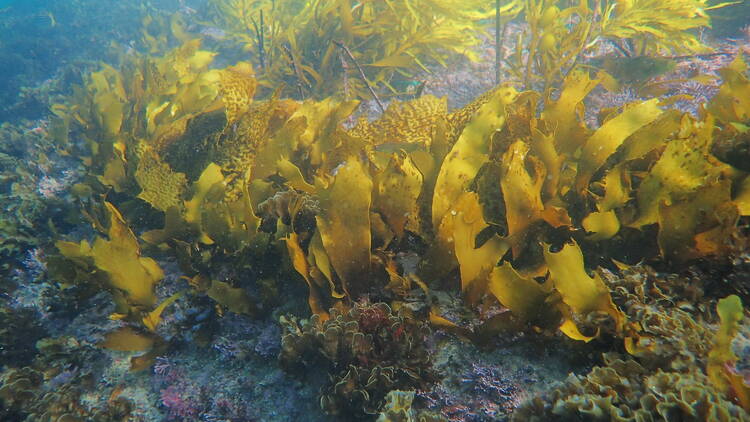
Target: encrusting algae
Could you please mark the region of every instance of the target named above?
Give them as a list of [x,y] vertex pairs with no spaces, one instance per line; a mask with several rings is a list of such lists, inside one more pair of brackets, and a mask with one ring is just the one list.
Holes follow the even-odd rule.
[[[401,93],[397,84],[434,62],[446,63],[459,53],[476,60],[470,48],[481,41],[475,29],[494,12],[476,4],[474,13],[450,0],[351,3],[347,0],[298,2],[213,0],[214,20],[260,62],[216,63],[216,54],[172,19],[169,31],[182,44],[169,50],[146,30],[152,54],[124,55],[119,67],[103,64],[51,110],[63,131],[52,134],[66,152],[82,161],[87,173],[72,189],[93,236],[58,235],[48,268],[56,283],[88,293],[108,292],[115,305],[109,318],[117,323],[99,345],[112,350],[144,353],[131,359],[132,370],[146,369],[170,348],[163,329],[169,310],[182,302],[201,303],[215,319],[227,312],[253,319],[273,314],[282,327],[280,365],[288,372],[311,371],[322,364],[329,380],[319,395],[321,410],[346,420],[443,420],[419,407],[415,392],[429,389],[444,376],[433,369],[432,331],[442,330],[483,347],[509,332],[551,336],[605,353],[601,365],[519,405],[513,420],[749,420],[750,390],[731,345],[745,316],[743,287],[725,286],[720,300],[694,281],[657,275],[642,263],[677,272],[697,262],[722,263],[742,255],[747,245],[744,226],[750,213],[750,182],[746,160],[750,129],[750,79],[741,52],[721,73],[720,91],[694,114],[677,111],[674,98],[654,95],[605,109],[587,120],[588,101],[597,91],[631,83],[645,89],[646,81],[627,81],[608,67],[583,64],[583,54],[609,42],[626,59],[702,53],[708,49],[692,29],[707,26],[709,5],[697,0],[590,2],[510,1],[501,10],[504,21],[523,18],[528,28],[515,39],[515,55],[505,61],[516,79],[498,85],[461,109],[449,110],[446,98],[423,95],[403,100],[392,98],[382,113],[370,121],[358,107],[378,89]],[[32,364],[3,372],[0,397],[7,408],[46,420],[127,420],[132,404],[115,398],[105,410],[76,406],[80,392],[71,386],[44,398],[40,356]],[[456,289],[478,322],[470,327],[447,314],[435,298],[438,291]],[[279,303],[292,303],[299,286],[305,288],[308,318],[278,315]],[[157,290],[165,276],[164,260],[177,262],[183,289],[167,293]],[[227,277],[226,267],[251,274],[247,278]],[[481,310],[501,309],[489,318]]]

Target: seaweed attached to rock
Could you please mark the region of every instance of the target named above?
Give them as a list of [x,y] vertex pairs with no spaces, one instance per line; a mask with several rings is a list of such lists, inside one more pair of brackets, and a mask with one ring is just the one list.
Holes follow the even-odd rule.
[[290,371],[298,370],[319,364],[327,365],[330,381],[321,393],[320,406],[326,413],[343,417],[362,417],[377,414],[385,402],[386,396],[391,390],[423,388],[436,380],[438,375],[432,368],[425,341],[429,331],[428,324],[400,313],[393,312],[386,303],[357,302],[350,310],[330,309],[330,319],[323,321],[319,315],[314,315],[307,321],[298,321],[294,318],[282,317],[282,348],[279,358],[283,367]]

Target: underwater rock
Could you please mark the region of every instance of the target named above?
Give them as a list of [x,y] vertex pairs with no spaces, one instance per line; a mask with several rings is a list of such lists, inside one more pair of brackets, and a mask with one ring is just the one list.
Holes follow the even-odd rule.
[[[719,135],[713,145],[711,152],[720,160],[738,169],[746,172],[750,172],[750,129],[743,132],[735,131],[731,132],[727,135]],[[729,133],[729,130],[724,131]]]
[[20,307],[14,308],[9,306],[5,303],[0,302],[0,368],[9,367],[21,367],[27,365],[35,356],[35,345],[38,340],[46,335],[46,331],[42,326],[37,313],[33,309]]

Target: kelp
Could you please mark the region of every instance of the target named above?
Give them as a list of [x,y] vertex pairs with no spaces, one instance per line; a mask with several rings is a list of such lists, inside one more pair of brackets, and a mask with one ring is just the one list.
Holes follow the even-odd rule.
[[119,211],[111,203],[105,202],[106,211],[109,215],[109,225],[107,238],[97,237],[92,247],[85,239],[79,243],[58,241],[56,245],[62,255],[85,268],[92,268],[103,273],[109,288],[113,291],[118,306],[117,313],[128,314],[131,308],[150,308],[156,304],[156,297],[154,293],[154,287],[163,277],[163,272],[159,266],[153,259],[141,256],[141,252],[138,240],[126,223]]
[[[212,0],[213,24],[223,29],[231,39],[253,53],[261,84],[272,90],[284,82],[290,95],[319,98],[343,91],[348,98],[370,98],[367,83],[396,92],[403,89],[395,81],[399,80],[408,81],[411,76],[435,63],[444,65],[453,58],[462,56],[472,60],[479,59],[474,49],[480,42],[479,35],[482,31],[479,20],[488,17],[488,5],[480,1],[432,0],[413,0],[394,2],[373,2],[355,3],[348,0],[322,0],[281,2],[238,0]],[[348,49],[357,63],[351,62],[343,48]],[[363,68],[365,80],[359,72],[357,67]]]
[[[750,183],[745,174],[714,152],[717,142],[746,137],[749,106],[733,94],[748,92],[747,68],[739,58],[724,72],[719,95],[696,116],[680,113],[659,99],[639,100],[601,112],[595,128],[585,119],[586,97],[609,78],[571,65],[604,25],[583,2],[560,10],[551,2],[525,2],[526,20],[537,19],[534,49],[547,56],[518,65],[519,75],[529,75],[527,89],[543,79],[550,90],[541,93],[502,84],[463,108],[449,112],[446,100],[428,96],[406,101],[393,101],[376,120],[355,119],[359,101],[338,97],[297,101],[276,84],[282,79],[322,95],[339,90],[323,86],[338,77],[316,79],[312,59],[336,62],[336,44],[310,59],[302,41],[264,39],[265,62],[261,70],[248,63],[212,69],[214,53],[202,49],[193,39],[160,57],[133,57],[118,69],[105,65],[53,111],[84,139],[86,150],[79,155],[90,173],[78,189],[92,224],[103,233],[91,245],[86,241],[57,243],[62,254],[77,265],[65,274],[66,283],[89,283],[115,292],[121,317],[155,331],[163,310],[179,296],[158,302],[153,290],[161,275],[154,261],[140,254],[154,251],[175,257],[189,280],[190,294],[203,295],[230,312],[254,316],[267,311],[251,293],[268,284],[297,283],[307,288],[307,302],[316,319],[323,322],[372,294],[400,298],[417,286],[426,291],[454,285],[472,307],[504,306],[518,322],[539,332],[559,331],[575,340],[590,341],[599,336],[620,340],[636,355],[650,334],[620,310],[599,266],[624,266],[644,259],[678,267],[697,259],[711,260],[734,252],[743,241],[738,222],[750,212]],[[300,19],[345,44],[375,29],[366,27],[375,4],[351,5],[344,0],[332,8],[315,1],[320,20],[307,22],[312,4],[299,5]],[[357,53],[373,82],[384,82],[377,72],[409,66],[421,53],[400,52],[393,58],[366,58],[367,44]],[[271,10],[258,2],[273,37],[307,34],[309,27],[280,28],[288,9]],[[634,39],[633,45],[652,53],[672,47],[611,30],[608,40]],[[253,277],[218,281],[217,267],[249,268]],[[657,27],[666,33],[685,23],[673,16],[665,23],[643,21],[643,35]],[[627,254],[620,246],[628,240],[656,246]],[[646,19],[632,11],[611,9],[609,18]],[[398,12],[403,19],[418,19],[425,8]],[[432,308],[430,320],[447,328],[451,325]],[[284,268],[260,278],[269,260]],[[247,9],[244,19],[259,19],[259,9]],[[458,326],[463,337],[476,339],[490,330],[474,335]],[[558,47],[548,36],[571,38]],[[147,226],[141,224],[144,208],[148,210]]]
[[[696,29],[710,27],[711,23],[706,11],[733,5],[734,1],[708,5],[706,0],[635,0],[621,1],[609,0],[593,3],[583,0],[565,2],[554,0],[516,0],[505,5],[502,18],[507,21],[521,17],[528,27],[515,41],[515,53],[503,59],[511,72],[525,87],[540,86],[545,93],[556,85],[582,63],[584,54],[595,50],[603,44],[613,46],[624,59],[617,57],[607,57],[601,65],[605,69],[611,68],[610,64],[621,60],[612,75],[622,83],[641,83],[651,77],[659,74],[666,56],[703,53],[711,49],[699,39]],[[626,76],[618,72],[627,65],[631,69]]]

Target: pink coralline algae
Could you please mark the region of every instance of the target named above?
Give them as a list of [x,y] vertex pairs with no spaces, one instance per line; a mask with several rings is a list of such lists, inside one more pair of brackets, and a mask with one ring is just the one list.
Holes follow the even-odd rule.
[[200,412],[199,405],[194,394],[192,394],[197,392],[189,388],[186,391],[181,384],[169,385],[166,389],[161,390],[160,395],[162,404],[168,409],[170,417],[175,418],[187,418],[196,417]]

